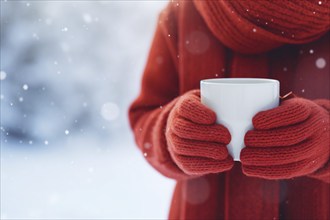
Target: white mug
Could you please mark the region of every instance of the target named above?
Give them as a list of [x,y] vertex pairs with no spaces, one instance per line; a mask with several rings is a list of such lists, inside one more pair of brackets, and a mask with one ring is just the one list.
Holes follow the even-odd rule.
[[217,123],[224,125],[229,131],[231,135],[231,143],[227,146],[230,155],[232,156],[235,161],[240,161],[240,153],[244,145],[244,137],[247,131],[253,129],[252,119],[258,112],[271,109],[277,107],[279,104],[279,81],[271,79],[253,78],[218,78],[216,79],[210,79],[202,80],[200,84],[201,98],[201,102],[215,112],[217,116]]

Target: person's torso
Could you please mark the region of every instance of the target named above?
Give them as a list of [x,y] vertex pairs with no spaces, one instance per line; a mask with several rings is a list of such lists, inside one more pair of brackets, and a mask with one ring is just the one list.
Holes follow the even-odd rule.
[[[301,45],[285,45],[266,54],[252,55],[243,55],[232,51],[221,44],[208,29],[206,25],[191,4],[178,14],[178,33],[177,37],[178,43],[177,66],[179,81],[180,93],[182,94],[192,89],[199,89],[200,80],[210,78],[241,77],[256,77],[276,79],[280,81],[280,94],[284,95],[291,91],[301,97],[311,99],[324,98],[329,99],[329,33],[317,41],[309,44]],[[273,181],[247,177],[242,173],[240,164],[238,161],[234,168],[229,172],[216,175],[211,175],[191,180],[179,182],[174,195],[172,206],[181,207],[171,211],[170,217],[188,219],[325,219],[329,219],[329,185],[307,177],[301,177],[288,180]]]

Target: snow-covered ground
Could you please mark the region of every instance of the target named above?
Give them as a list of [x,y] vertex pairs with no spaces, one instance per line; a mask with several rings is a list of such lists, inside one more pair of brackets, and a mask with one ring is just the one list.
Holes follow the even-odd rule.
[[127,112],[129,105],[138,93],[141,77],[160,10],[165,7],[167,1],[5,1],[1,1],[1,65],[0,69],[1,99],[1,219],[163,219],[167,217],[174,181],[161,176],[147,163],[135,145],[132,134],[128,125]]
[[57,149],[40,149],[28,150],[18,149],[14,146],[9,146],[1,151],[1,219],[102,219],[166,219],[174,184],[172,180],[167,179],[154,171],[147,163],[131,141],[124,141],[120,143],[113,143],[117,147],[113,149],[100,148],[94,145],[103,145],[92,140],[86,140],[82,138],[77,140],[69,140]]

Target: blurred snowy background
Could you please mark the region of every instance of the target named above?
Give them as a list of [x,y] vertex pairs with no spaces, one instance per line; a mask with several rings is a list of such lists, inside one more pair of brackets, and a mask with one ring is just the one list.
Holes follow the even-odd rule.
[[2,1],[1,6],[1,175],[1,219],[99,219],[166,219],[174,182],[160,175],[149,166],[135,145],[129,126],[127,116],[128,106],[137,95],[141,77],[160,10],[166,6],[166,1]]

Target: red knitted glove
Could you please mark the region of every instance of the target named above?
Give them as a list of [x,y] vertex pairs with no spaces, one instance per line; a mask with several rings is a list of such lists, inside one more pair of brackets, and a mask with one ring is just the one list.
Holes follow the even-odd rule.
[[170,154],[172,158],[179,168],[185,173],[189,175],[202,175],[222,172],[230,169],[234,163],[232,158],[228,153],[226,146],[230,141],[231,137],[229,132],[223,125],[215,124],[216,120],[216,114],[211,110],[200,103],[199,90],[195,90],[189,92],[181,97],[177,102],[171,112],[168,119],[166,133],[166,137]]
[[270,110],[258,113],[253,119],[253,123],[255,130],[248,131],[245,137],[245,143],[246,147],[241,152],[241,160],[243,171],[246,175],[268,179],[284,179],[311,174],[323,166],[329,159],[329,112],[315,102],[301,98],[293,98],[282,102],[281,106]]

